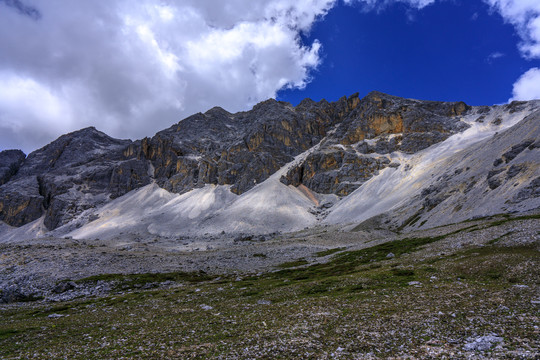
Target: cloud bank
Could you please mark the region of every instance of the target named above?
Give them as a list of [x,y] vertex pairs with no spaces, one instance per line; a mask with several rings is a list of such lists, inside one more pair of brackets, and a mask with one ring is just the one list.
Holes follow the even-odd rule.
[[138,1],[118,0],[76,1],[50,0],[0,0],[0,129],[0,148],[21,147],[27,151],[43,145],[65,132],[92,125],[113,136],[123,138],[140,138],[172,124],[191,114],[218,105],[232,111],[243,110],[262,100],[273,97],[280,88],[303,88],[310,79],[310,71],[318,67],[320,43],[302,44],[298,35],[308,32],[312,24],[334,5],[334,0],[231,0]]
[[[321,45],[317,40],[308,44],[301,43],[300,34],[309,32],[311,26],[337,4],[339,0],[186,0],[178,1],[156,0],[110,0],[76,1],[54,0],[0,0],[0,149],[21,148],[27,152],[44,145],[63,133],[92,125],[117,138],[142,138],[170,125],[193,113],[218,105],[230,111],[245,110],[258,102],[274,96],[282,88],[303,88],[310,80],[310,74],[321,62]],[[507,22],[513,25],[520,37],[519,48],[525,58],[540,58],[540,2],[536,0],[483,0]],[[528,70],[514,85],[513,99],[540,98],[535,86],[540,80],[538,68]],[[367,10],[377,10],[396,2],[405,3],[420,10],[437,0],[342,0],[346,4],[359,4]]]

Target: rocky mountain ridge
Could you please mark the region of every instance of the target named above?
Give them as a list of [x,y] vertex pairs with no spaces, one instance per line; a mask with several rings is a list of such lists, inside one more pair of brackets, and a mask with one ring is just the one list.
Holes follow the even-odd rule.
[[[0,153],[0,220],[11,226],[22,226],[43,217],[43,225],[51,231],[68,223],[84,212],[104,205],[116,198],[152,183],[171,193],[184,194],[207,185],[225,186],[232,194],[243,195],[266,181],[287,164],[291,164],[279,178],[282,184],[296,187],[316,201],[326,195],[346,197],[382,171],[403,166],[394,155],[411,156],[466,130],[475,124],[497,127],[504,119],[492,116],[493,107],[471,107],[462,102],[447,103],[406,99],[374,92],[361,99],[356,94],[335,102],[305,100],[295,107],[287,103],[270,100],[260,103],[249,111],[232,114],[219,107],[191,116],[149,138],[135,141],[114,139],[91,127],[65,135],[25,157],[20,151],[8,150]],[[504,114],[532,111],[538,104],[516,102],[500,107]],[[303,153],[307,155],[292,163],[294,158]],[[495,180],[503,176],[498,173],[491,176]],[[463,121],[474,116],[475,122]]]

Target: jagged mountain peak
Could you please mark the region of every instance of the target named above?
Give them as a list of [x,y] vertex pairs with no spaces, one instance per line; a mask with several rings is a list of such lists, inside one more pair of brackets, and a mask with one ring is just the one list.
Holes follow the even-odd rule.
[[[356,93],[333,102],[305,99],[296,106],[270,99],[255,105],[252,110],[233,114],[219,107],[195,114],[150,137],[135,141],[114,139],[92,127],[66,134],[19,162],[19,169],[0,185],[0,219],[14,226],[23,225],[45,215],[44,225],[50,229],[70,224],[94,207],[151,183],[171,193],[184,194],[211,185],[216,187],[230,201],[249,193],[248,199],[262,199],[258,194],[263,187],[267,193],[298,188],[311,202],[314,198],[318,204],[333,204],[337,198],[345,198],[381,174],[400,167],[405,160],[472,127],[485,126],[495,130],[504,119],[530,113],[539,104],[522,102],[496,107],[471,107],[462,102],[440,102],[406,99],[374,91],[362,98]],[[305,204],[295,191],[296,205]],[[240,214],[243,207],[235,206],[235,213]],[[199,192],[211,196],[214,192],[207,190]],[[312,214],[302,218],[309,219],[314,222]],[[272,185],[260,187],[270,180]]]
[[219,106],[216,106],[208,110],[204,113],[204,115],[209,117],[218,116],[225,116],[229,117],[233,116],[233,114]]
[[61,136],[49,144],[29,154],[24,164],[21,168],[18,175],[19,177],[24,176],[38,175],[56,169],[92,161],[97,158],[104,156],[111,155],[128,146],[132,142],[129,140],[121,140],[113,138],[93,127],[88,127]]

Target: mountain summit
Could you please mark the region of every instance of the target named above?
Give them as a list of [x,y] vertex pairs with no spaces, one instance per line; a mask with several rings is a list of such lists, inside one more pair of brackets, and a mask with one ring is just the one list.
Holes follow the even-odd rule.
[[[114,139],[91,127],[64,135],[26,157],[20,151],[8,150],[0,153],[0,219],[10,226],[2,228],[5,234],[16,231],[13,227],[34,226],[43,234],[53,230],[57,233],[92,237],[132,230],[145,233],[257,233],[294,230],[321,223],[358,223],[372,216],[393,213],[388,223],[394,226],[434,226],[464,218],[510,211],[525,211],[539,206],[540,156],[540,101],[514,102],[508,105],[472,107],[462,102],[440,102],[406,99],[373,91],[363,98],[355,94],[335,102],[304,100],[297,106],[271,99],[258,104],[252,110],[232,114],[218,107],[191,116],[149,138],[135,141]],[[126,215],[138,219],[138,223],[117,221]]]

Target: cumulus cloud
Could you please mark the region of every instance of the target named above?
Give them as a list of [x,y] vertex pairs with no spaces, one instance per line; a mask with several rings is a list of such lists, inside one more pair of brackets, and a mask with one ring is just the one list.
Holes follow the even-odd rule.
[[505,21],[513,25],[521,38],[520,50],[526,58],[540,58],[540,1],[536,0],[483,0],[487,3],[494,9],[499,12]]
[[[519,48],[523,56],[528,59],[540,59],[540,1],[536,0],[483,0],[487,3],[495,10],[499,12],[505,21],[513,25],[521,39]],[[513,97],[509,100],[523,100],[536,99],[540,98],[539,84],[540,80],[539,72],[538,68],[532,68],[521,76],[513,85]]]
[[318,66],[321,43],[302,44],[299,33],[307,33],[314,22],[326,14],[336,0],[259,0],[201,1],[195,0],[171,1],[143,0],[135,2],[126,0],[72,1],[52,0],[0,0],[0,110],[0,148],[21,147],[27,151],[43,145],[65,132],[93,125],[115,137],[138,138],[149,135],[174,123],[191,114],[218,105],[232,111],[243,110],[262,100],[275,96],[280,88],[304,88],[310,79],[310,71]]
[[396,3],[404,3],[414,8],[422,9],[423,8],[434,3],[437,0],[344,0],[344,4],[358,4],[364,7],[365,10],[370,11],[375,9],[378,10],[383,9],[387,6]]
[[[321,45],[318,41],[303,44],[299,34],[309,32],[313,23],[324,16],[340,0],[141,0],[137,1],[121,0],[71,1],[57,0],[0,0],[0,148],[20,147],[27,152],[45,144],[65,132],[93,125],[113,136],[121,138],[142,138],[166,127],[193,113],[218,105],[232,111],[243,110],[262,100],[275,96],[277,91],[284,88],[303,88],[310,80],[310,72],[319,65]],[[483,0],[515,27],[522,40],[519,46],[525,58],[540,58],[540,2],[536,0]],[[414,8],[421,9],[436,2],[432,0],[342,0],[347,4],[359,4],[366,9],[380,9],[392,3],[405,3]],[[520,86],[536,73],[532,69],[516,82],[514,97],[535,97],[531,86]]]
[[513,88],[513,97],[509,100],[527,100],[540,99],[540,68],[532,68],[525,73],[514,83]]

